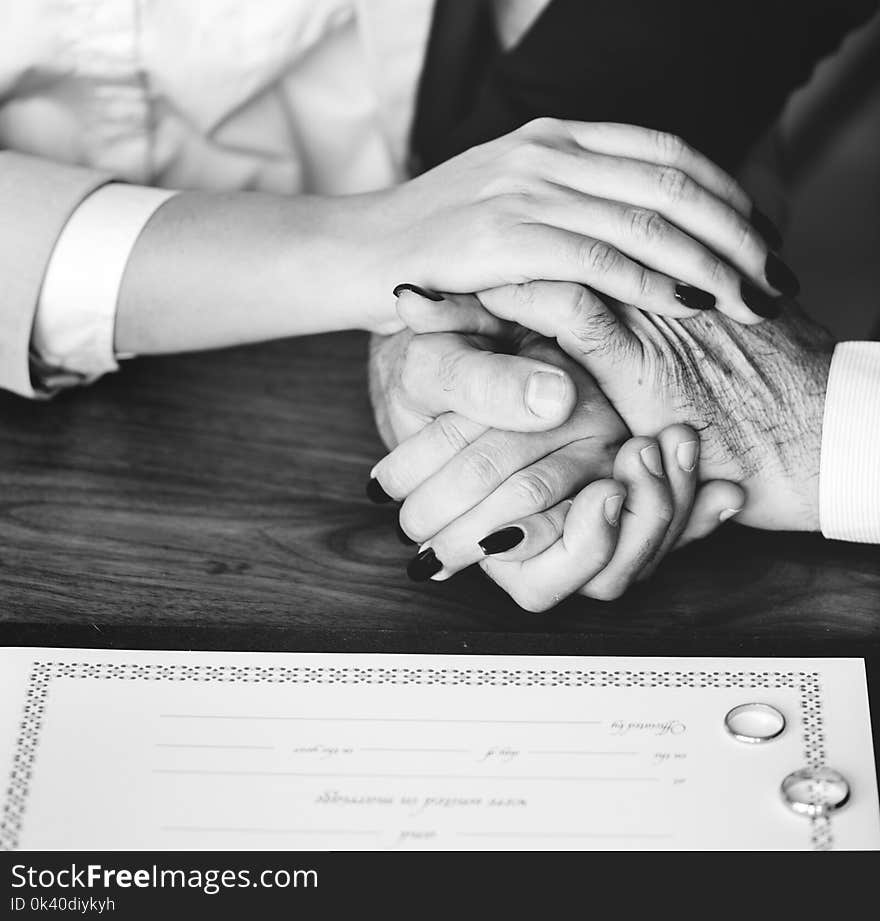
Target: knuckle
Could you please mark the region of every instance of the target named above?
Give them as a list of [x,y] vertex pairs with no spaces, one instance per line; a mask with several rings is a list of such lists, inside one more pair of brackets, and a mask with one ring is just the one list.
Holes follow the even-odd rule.
[[728,201],[735,202],[739,201],[748,204],[750,200],[748,196],[739,182],[727,173],[723,172],[720,179],[722,194],[723,198]]
[[496,190],[494,201],[481,208],[470,222],[470,249],[475,259],[497,259],[499,255],[509,248],[511,231],[515,221],[508,204],[504,203],[502,196]]
[[[500,172],[494,172],[483,181],[480,190],[480,197],[485,202],[493,201],[497,204],[497,199],[502,199],[516,188],[516,173],[511,167]],[[480,221],[489,220],[490,215],[484,210],[480,217]],[[514,158],[513,152],[508,155],[512,166]]]
[[592,301],[592,296],[584,286],[571,283],[568,287],[566,293],[564,310],[568,325],[576,329],[581,327],[586,323],[591,311]]
[[443,442],[446,444],[457,454],[467,447],[469,442],[462,429],[460,424],[452,414],[446,414],[439,417],[435,420],[435,424]]
[[[617,318],[607,311],[590,312],[584,309],[571,325],[569,332],[578,349],[585,355],[606,349],[613,340],[617,331]],[[589,298],[589,294],[585,292],[585,297]]]
[[667,166],[657,167],[656,176],[656,183],[664,199],[671,203],[679,203],[692,197],[694,188],[694,181],[683,171],[675,167]]
[[542,510],[547,508],[555,502],[555,489],[546,473],[538,470],[525,470],[518,473],[511,480],[511,495],[518,508],[521,502],[528,509]]
[[582,244],[581,262],[591,272],[596,275],[605,275],[612,271],[618,262],[619,255],[616,249],[603,241],[591,241]]
[[719,257],[707,254],[704,261],[703,271],[712,284],[716,286],[720,286],[724,284],[728,277],[730,271],[725,263]]
[[651,243],[661,243],[668,235],[671,226],[660,214],[653,210],[641,208],[631,208],[628,213],[628,225],[630,233],[637,239]]
[[503,481],[505,477],[503,460],[498,451],[487,446],[480,446],[462,454],[462,479],[488,487],[494,486]]
[[533,172],[540,168],[546,156],[546,146],[536,138],[527,137],[521,140],[512,148],[510,156],[515,166],[524,171]]
[[655,275],[650,271],[643,268],[639,268],[637,274],[637,294],[639,302],[643,304],[651,301],[656,292]]
[[672,163],[677,163],[689,153],[690,149],[686,142],[679,136],[670,132],[660,131],[654,132],[654,141],[656,149],[661,158]]
[[[464,353],[457,351],[452,351],[441,356],[437,362],[437,373],[436,378],[438,386],[445,392],[455,391],[459,385],[460,377],[460,365]],[[411,356],[409,374],[415,376],[424,374],[424,365],[421,360],[424,356],[421,349],[415,349]]]
[[562,526],[555,516],[547,510],[541,510],[533,515],[536,524],[540,524],[546,529],[548,533],[558,536],[562,531]]
[[551,117],[538,117],[531,120],[521,127],[517,132],[527,136],[535,136],[540,137],[557,136],[561,133],[562,124],[559,120]]
[[536,306],[538,298],[538,284],[535,282],[529,282],[522,284],[513,286],[508,289],[510,293],[511,298],[518,309],[522,311],[529,311]]
[[751,250],[754,246],[755,240],[755,233],[751,224],[741,216],[736,214],[734,220],[734,225],[735,247],[737,252],[743,252]]

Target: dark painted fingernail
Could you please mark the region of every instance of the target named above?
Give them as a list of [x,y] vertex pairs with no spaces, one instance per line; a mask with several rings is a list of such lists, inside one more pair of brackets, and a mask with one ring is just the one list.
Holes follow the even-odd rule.
[[433,548],[428,548],[415,556],[410,562],[407,567],[407,574],[411,580],[418,582],[426,581],[441,570],[443,566],[442,562],[437,558]]
[[770,285],[787,297],[796,297],[800,291],[800,283],[792,270],[775,254],[770,252],[765,265],[765,277]]
[[703,310],[712,310],[716,305],[716,297],[710,293],[696,287],[686,284],[680,283],[675,286],[674,294],[677,300],[690,309]]
[[403,283],[396,286],[393,290],[393,295],[398,298],[402,292],[409,291],[427,299],[436,302],[444,300],[443,296],[437,293],[413,284]]
[[520,526],[508,526],[488,535],[477,543],[486,555],[496,554],[505,552],[517,546],[525,538],[525,532]]
[[368,498],[373,502],[377,504],[385,504],[394,501],[392,496],[388,495],[375,477],[371,477],[367,483],[365,491]]
[[402,544],[407,546],[414,545],[418,542],[410,538],[402,528],[398,522],[396,525],[396,531],[398,539]]
[[741,297],[746,306],[755,314],[768,319],[776,319],[781,313],[781,299],[767,294],[745,281],[741,282]]
[[753,207],[750,217],[750,222],[771,249],[776,250],[781,249],[783,242],[782,234],[774,223],[766,214],[756,207]]

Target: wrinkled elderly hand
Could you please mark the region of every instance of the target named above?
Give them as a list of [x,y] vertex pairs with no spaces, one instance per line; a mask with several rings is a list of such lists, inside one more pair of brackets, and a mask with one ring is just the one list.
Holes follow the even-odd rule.
[[588,370],[631,430],[651,435],[674,423],[687,423],[700,433],[702,448],[699,471],[702,479],[727,479],[743,484],[749,498],[737,520],[762,529],[818,530],[818,479],[824,397],[833,346],[831,337],[790,302],[780,320],[757,327],[738,327],[719,315],[704,315],[684,321],[647,315],[628,306],[604,302],[586,288],[566,283],[538,282],[523,286],[509,286],[466,298],[450,298],[448,310],[411,295],[401,299],[399,307],[405,321],[416,329],[433,330],[450,323],[460,329],[491,330],[487,311],[504,321],[519,323],[553,339],[581,367]]

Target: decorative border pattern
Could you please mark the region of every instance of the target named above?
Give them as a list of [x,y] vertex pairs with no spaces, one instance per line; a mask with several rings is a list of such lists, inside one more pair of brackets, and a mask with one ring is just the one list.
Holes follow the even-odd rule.
[[[763,689],[790,688],[799,692],[805,765],[820,768],[826,761],[822,693],[818,672],[757,671],[551,670],[521,669],[297,666],[293,667],[182,664],[124,664],[80,662],[72,663],[34,661],[29,679],[0,826],[0,850],[11,851],[18,847],[52,679],[123,680],[300,684],[557,687],[722,688]],[[811,847],[823,852],[834,848],[830,817],[811,819]]]

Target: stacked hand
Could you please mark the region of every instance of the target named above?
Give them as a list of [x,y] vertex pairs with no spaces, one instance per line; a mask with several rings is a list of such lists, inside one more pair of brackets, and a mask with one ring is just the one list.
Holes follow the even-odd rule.
[[653,313],[686,319],[712,307],[743,323],[756,323],[778,312],[778,294],[796,294],[797,280],[772,250],[779,234],[729,175],[672,135],[627,125],[539,119],[507,135],[467,151],[411,181],[377,193],[315,203],[308,221],[313,265],[319,267],[345,260],[347,272],[312,272],[323,284],[320,294],[356,317],[355,325],[389,333],[400,328],[388,295],[399,279],[444,292],[469,292],[545,278],[575,282]]
[[[712,530],[729,516],[762,528],[816,528],[820,419],[831,348],[828,337],[789,306],[780,321],[784,295],[796,294],[797,282],[772,250],[778,235],[731,178],[675,138],[627,126],[541,121],[467,153],[406,186],[406,197],[446,176],[450,189],[467,191],[474,203],[473,235],[447,241],[452,249],[423,247],[415,284],[397,285],[398,314],[407,331],[372,345],[371,389],[380,431],[394,451],[374,468],[369,491],[374,500],[401,500],[401,528],[420,548],[408,571],[415,579],[442,579],[477,561],[525,607],[543,610],[574,590],[599,598],[615,598],[634,580],[648,575],[668,550]],[[421,283],[448,291],[480,290],[479,295],[432,292]],[[428,239],[447,238],[435,226]],[[460,216],[461,200],[448,213]]]
[[[442,578],[477,560],[524,608],[543,610],[574,590],[598,598],[615,598],[635,579],[646,575],[675,544],[704,535],[738,511],[741,522],[768,528],[815,529],[817,521],[818,458],[822,404],[831,346],[828,336],[791,306],[779,322],[745,329],[713,314],[685,321],[654,317],[618,304],[608,305],[580,285],[541,282],[433,302],[409,291],[400,294],[400,315],[418,335],[379,345],[373,367],[386,371],[373,390],[390,395],[386,432],[390,437],[419,430],[375,467],[376,480],[390,497],[403,500],[401,525],[423,547],[410,569],[416,577]],[[536,358],[563,371],[576,385],[576,407],[568,422],[547,432],[514,433],[533,419],[524,400]],[[519,357],[481,352],[487,336],[511,336],[511,321],[539,332],[519,339]],[[445,366],[444,385],[434,391],[429,368]],[[470,420],[502,416],[504,431]],[[625,442],[629,431],[648,434]],[[449,327],[466,331],[457,335],[439,331]]]

